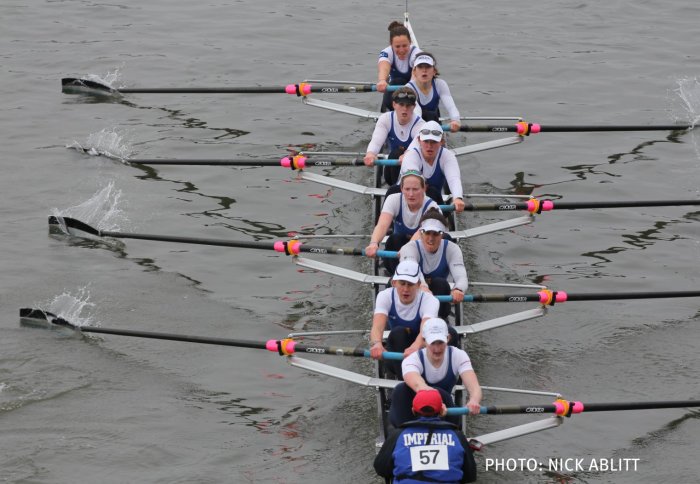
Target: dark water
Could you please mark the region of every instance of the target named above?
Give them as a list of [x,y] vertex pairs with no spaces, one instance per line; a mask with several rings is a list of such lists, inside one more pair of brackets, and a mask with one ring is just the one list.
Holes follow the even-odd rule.
[[[372,123],[308,107],[291,96],[133,95],[113,104],[60,93],[60,77],[121,72],[117,85],[152,87],[281,85],[310,78],[374,81],[376,53],[387,44],[385,25],[402,14],[405,4],[293,2],[282,5],[263,2],[121,2],[51,1],[0,5],[3,195],[0,367],[0,480],[7,482],[377,482],[371,467],[376,426],[373,391],[302,372],[266,352],[114,337],[83,340],[61,333],[20,327],[18,308],[41,305],[103,326],[259,340],[282,337],[291,331],[368,328],[371,314],[371,290],[330,276],[300,272],[286,257],[267,252],[134,241],[110,244],[47,235],[46,216],[91,201],[71,214],[121,230],[249,240],[284,239],[288,232],[369,233],[369,200],[298,180],[287,170],[173,167],[138,169],[64,148],[74,141],[84,144],[112,133],[138,157],[276,157],[289,145],[315,144],[325,149],[364,149]],[[686,1],[500,4],[450,2],[409,6],[420,44],[434,53],[464,115],[518,115],[543,124],[661,124],[692,121],[698,106],[697,2]],[[544,318],[472,337],[467,344],[482,384],[561,392],[566,398],[591,402],[698,398],[698,299],[558,304]],[[698,288],[699,212],[690,207],[559,212],[540,215],[534,225],[475,239],[466,244],[472,280],[542,282],[569,292],[686,290]],[[696,135],[663,132],[540,134],[519,145],[461,158],[463,177],[471,190],[531,192],[568,200],[697,199],[700,178]],[[486,448],[478,458],[482,482],[697,482],[698,411],[677,410],[580,414],[556,429]],[[637,459],[637,471],[572,471],[561,477],[547,472],[485,471],[488,458],[563,459]],[[472,418],[474,435],[527,421],[529,417]],[[474,321],[500,316],[529,306],[492,304],[467,308]],[[369,175],[361,169],[327,169],[331,176],[369,184]],[[378,97],[365,94],[330,99],[372,110]],[[543,399],[486,394],[485,403],[538,403]],[[502,213],[462,217],[469,226],[506,218]],[[368,374],[369,362],[323,360]],[[495,135],[456,136],[455,146],[490,139]],[[320,338],[327,344],[356,345],[361,338]],[[345,258],[335,263],[367,271],[367,262]]]

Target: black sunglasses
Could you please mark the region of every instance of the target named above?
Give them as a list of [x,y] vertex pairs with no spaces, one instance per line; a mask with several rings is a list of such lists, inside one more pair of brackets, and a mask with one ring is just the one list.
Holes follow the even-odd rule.
[[439,130],[434,130],[424,129],[420,131],[421,136],[422,135],[427,135],[431,134],[435,136],[442,136],[443,134],[443,132]]
[[421,231],[421,233],[428,235],[437,235],[441,236],[445,233],[442,231],[437,231],[420,229]]
[[398,92],[393,95],[393,99],[396,100],[407,100],[415,104],[416,98],[414,94],[406,92]]

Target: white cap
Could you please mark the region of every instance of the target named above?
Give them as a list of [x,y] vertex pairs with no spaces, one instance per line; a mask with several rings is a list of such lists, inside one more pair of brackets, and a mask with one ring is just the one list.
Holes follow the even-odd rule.
[[424,322],[422,329],[422,335],[428,345],[436,341],[447,342],[449,334],[447,324],[443,319],[437,318],[431,318]]
[[427,219],[422,222],[420,229],[424,231],[446,232],[447,230],[443,223],[438,220],[434,219]]
[[420,279],[421,273],[420,268],[417,262],[413,260],[408,259],[400,262],[395,271],[395,273],[392,279],[398,281],[405,281],[409,282],[413,284],[417,283]]
[[423,54],[419,54],[415,59],[413,65],[416,66],[423,64],[427,64],[431,66],[435,66],[434,60],[431,56]]
[[442,141],[442,136],[444,132],[441,125],[435,121],[427,121],[421,128],[419,132],[419,140],[426,141],[430,140],[438,142]]

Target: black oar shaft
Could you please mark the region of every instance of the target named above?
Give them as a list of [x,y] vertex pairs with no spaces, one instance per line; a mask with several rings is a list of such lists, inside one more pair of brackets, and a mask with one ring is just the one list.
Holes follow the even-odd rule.
[[688,124],[641,125],[540,125],[528,123],[509,125],[473,124],[462,125],[459,131],[466,132],[514,132],[519,134],[528,135],[543,132],[608,132],[631,131],[664,131],[685,130],[694,127]]
[[700,290],[690,290],[686,291],[672,291],[620,292],[574,293],[569,293],[562,291],[541,291],[535,294],[464,294],[464,302],[477,302],[481,303],[496,302],[506,302],[510,303],[525,302],[537,302],[551,305],[571,301],[589,301],[612,300],[641,299],[676,298],[695,297],[700,297]]
[[[193,166],[282,166],[280,159],[176,159],[126,159],[125,161],[134,165],[170,165]],[[315,166],[319,167],[330,166],[359,166],[364,164],[362,160],[356,158],[348,159],[316,159],[304,158],[304,167]]]
[[259,241],[245,241],[221,239],[200,238],[152,234],[106,231],[101,231],[79,220],[68,217],[49,216],[49,224],[66,228],[70,234],[77,235],[75,231],[87,233],[94,236],[144,240],[202,245],[271,250],[291,255],[295,255],[302,252],[312,253],[358,256],[365,255],[363,249],[354,247],[309,245],[303,244],[296,240],[271,242]]
[[554,413],[566,415],[561,411],[571,409],[571,413],[581,413],[609,411],[646,410],[654,409],[685,408],[696,407],[700,406],[700,400],[685,400],[681,401],[665,401],[631,402],[595,403],[573,402],[561,401],[555,404],[535,405],[514,405],[492,406],[482,407],[481,414],[523,414]]
[[680,206],[689,206],[700,205],[700,199],[694,200],[653,200],[609,201],[571,202],[556,201],[545,199],[540,200],[534,199],[526,202],[496,203],[469,203],[465,204],[465,211],[525,211],[538,212],[556,210],[566,210],[589,209],[612,208],[655,207]]

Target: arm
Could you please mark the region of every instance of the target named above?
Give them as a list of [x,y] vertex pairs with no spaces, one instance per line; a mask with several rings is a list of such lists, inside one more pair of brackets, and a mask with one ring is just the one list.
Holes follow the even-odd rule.
[[371,236],[371,242],[365,249],[365,254],[369,257],[375,257],[379,245],[386,234],[393,220],[393,215],[388,212],[382,212],[379,217],[378,222]]
[[447,243],[447,261],[451,276],[454,282],[454,287],[451,293],[454,301],[459,302],[463,301],[464,293],[468,287],[468,278],[462,253],[458,245],[454,243]]
[[383,334],[387,324],[388,318],[386,314],[374,312],[372,326],[370,333],[370,356],[374,359],[379,359],[384,351],[386,351],[383,345]]
[[395,449],[396,443],[402,431],[397,429],[391,433],[382,446],[374,461],[374,467],[375,471],[378,475],[387,479],[391,479],[393,477],[394,465],[393,453]]
[[[385,48],[380,54],[378,62],[377,87],[377,91],[381,92],[385,92],[387,86],[390,73],[391,64],[391,60],[389,58],[389,54]],[[391,51],[391,47],[387,48]]]
[[445,177],[454,201],[455,207],[457,212],[461,212],[464,210],[463,191],[461,179],[461,174],[458,162],[456,157],[452,151],[443,148],[444,151],[442,157],[442,166]]
[[364,159],[364,164],[367,166],[373,166],[375,159],[376,161],[377,156],[387,139],[390,127],[390,119],[391,113],[384,113],[379,118],[375,126],[371,140],[367,148],[367,152]]
[[469,395],[469,399],[466,405],[470,412],[470,414],[479,414],[480,408],[480,404],[482,397],[482,392],[476,374],[473,370],[467,370],[460,375],[463,383],[467,390]]
[[450,125],[452,133],[459,131],[460,125],[460,113],[451,94],[449,87],[445,81],[439,78],[436,84],[437,90],[441,100],[446,109],[451,120]]

